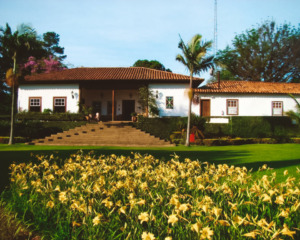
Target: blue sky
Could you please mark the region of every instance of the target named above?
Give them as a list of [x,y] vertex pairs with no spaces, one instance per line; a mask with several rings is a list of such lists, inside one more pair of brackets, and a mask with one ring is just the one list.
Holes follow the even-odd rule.
[[[175,57],[181,51],[178,49],[179,33],[186,43],[196,33],[202,34],[204,40],[213,40],[214,32],[214,0],[109,0],[53,0],[49,1],[37,0],[0,0],[0,26],[4,27],[7,22],[15,30],[17,25],[23,23],[30,24],[40,35],[48,31],[54,31],[60,35],[60,45],[64,47],[67,58],[64,62],[73,67],[128,67],[133,65],[136,60],[140,59],[157,60],[176,73],[189,74],[182,64],[175,61]],[[300,22],[300,0],[218,0],[218,48],[222,49],[232,42],[234,36],[266,20],[274,20],[278,23],[290,23],[296,27]],[[200,75],[207,78],[208,74]]]

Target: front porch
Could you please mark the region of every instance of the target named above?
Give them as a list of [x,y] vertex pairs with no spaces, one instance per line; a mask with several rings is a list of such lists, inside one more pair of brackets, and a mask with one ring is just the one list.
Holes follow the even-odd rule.
[[139,86],[135,86],[132,84],[112,86],[112,84],[103,84],[99,85],[91,84],[80,85],[80,104],[85,106],[88,108],[92,107],[92,113],[94,117],[98,112],[100,115],[100,121],[127,121],[131,120],[131,115],[134,111],[138,114],[143,114],[142,108],[139,102],[139,97],[138,90]]

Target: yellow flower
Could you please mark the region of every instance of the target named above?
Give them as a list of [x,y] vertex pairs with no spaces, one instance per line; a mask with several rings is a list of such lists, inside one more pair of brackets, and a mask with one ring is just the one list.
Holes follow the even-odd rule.
[[222,212],[222,209],[217,207],[214,207],[212,210],[213,213],[218,219],[221,214]]
[[282,195],[278,196],[277,195],[275,202],[276,203],[280,205],[284,204],[284,196]]
[[175,223],[178,222],[178,218],[177,218],[176,214],[173,214],[168,217],[169,219],[168,218],[168,223],[170,223],[174,226]]
[[230,226],[230,223],[226,220],[218,220],[219,224],[223,226]]
[[61,202],[65,202],[67,199],[66,192],[60,192],[59,195],[59,199]]
[[286,218],[290,215],[289,214],[290,210],[289,209],[285,209],[284,211],[283,209],[279,215],[280,216]]
[[233,216],[233,222],[239,225],[243,224],[244,220],[244,219],[239,216],[235,216],[234,218]]
[[100,218],[101,217],[97,216],[93,219],[93,226],[95,226],[99,224],[100,222]]
[[196,232],[199,233],[202,226],[201,223],[197,222],[194,224],[192,224],[191,229],[191,230]]
[[293,235],[296,234],[296,231],[290,231],[286,224],[284,224],[284,228],[282,229],[280,233],[284,235],[287,235],[294,239]]
[[47,205],[46,206],[46,207],[53,208],[54,206],[54,202],[52,201],[48,201]]
[[164,239],[166,240],[172,240],[172,237],[169,237],[169,236]]
[[203,228],[201,232],[200,239],[211,239],[211,235],[212,237],[214,233],[213,230],[212,230],[208,227],[204,227],[206,228]]
[[284,176],[288,175],[288,170],[285,170],[284,172]]
[[254,239],[256,239],[256,234],[258,234],[254,231],[244,234],[243,235],[243,236],[248,237]]
[[81,226],[81,224],[76,222],[77,221],[73,221],[72,224],[73,227],[79,226],[77,227]]
[[126,214],[126,206],[122,206],[124,207],[121,207],[118,211],[119,215],[121,213]]
[[271,197],[267,194],[265,194],[267,193],[263,194],[260,196],[264,199],[262,199],[263,202],[267,202],[272,203]]
[[146,232],[143,232],[142,235],[142,240],[155,240],[154,234]]
[[146,212],[141,213],[138,217],[138,219],[139,219],[141,224],[144,222],[148,222],[149,220],[149,214]]
[[179,211],[186,212],[188,209],[189,211],[189,204],[180,204],[179,208],[178,209]]

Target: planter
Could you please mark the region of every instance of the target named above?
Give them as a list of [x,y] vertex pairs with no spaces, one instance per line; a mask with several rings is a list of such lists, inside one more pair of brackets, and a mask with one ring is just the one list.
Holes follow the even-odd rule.
[[132,122],[137,122],[137,116],[132,116]]

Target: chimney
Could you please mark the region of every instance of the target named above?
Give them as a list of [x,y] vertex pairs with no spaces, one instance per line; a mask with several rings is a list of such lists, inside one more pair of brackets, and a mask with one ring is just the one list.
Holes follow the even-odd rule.
[[218,85],[219,90],[220,88],[220,71],[217,71],[217,75]]

